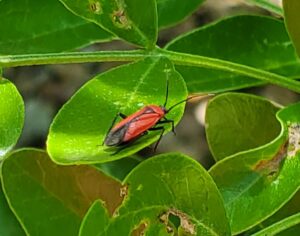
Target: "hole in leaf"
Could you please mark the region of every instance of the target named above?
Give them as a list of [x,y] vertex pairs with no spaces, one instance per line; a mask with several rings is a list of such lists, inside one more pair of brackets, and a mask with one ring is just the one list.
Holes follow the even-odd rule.
[[128,185],[123,185],[120,189],[120,197],[123,198],[123,201],[124,199],[128,194]]
[[92,12],[95,14],[102,14],[102,9],[99,1],[91,1],[89,5],[89,8],[91,11]]
[[186,214],[176,209],[171,209],[159,216],[159,220],[162,221],[160,222],[166,225],[166,228],[168,233],[172,233],[174,230],[172,229],[177,229],[178,232],[181,228],[185,233],[193,235],[196,235],[196,227],[194,223],[192,223],[192,222]]

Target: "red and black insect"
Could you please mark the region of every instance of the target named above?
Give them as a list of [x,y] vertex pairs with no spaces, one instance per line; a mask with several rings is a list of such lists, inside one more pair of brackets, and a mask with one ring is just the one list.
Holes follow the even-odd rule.
[[[177,103],[173,105],[167,109],[166,106],[168,99],[168,79],[167,81],[166,94],[166,98],[164,104],[160,106],[156,105],[149,105],[142,108],[136,112],[128,116],[127,116],[119,112],[114,119],[110,128],[104,140],[104,144],[107,146],[121,146],[131,142],[144,135],[149,131],[157,130],[161,130],[160,136],[156,144],[154,150],[157,147],[165,131],[164,124],[169,123],[172,125],[172,131],[175,135],[174,125],[174,121],[166,118],[166,114],[170,112],[174,108],[181,103],[185,102],[193,97],[188,98]],[[119,115],[123,119],[115,125],[114,124]]]

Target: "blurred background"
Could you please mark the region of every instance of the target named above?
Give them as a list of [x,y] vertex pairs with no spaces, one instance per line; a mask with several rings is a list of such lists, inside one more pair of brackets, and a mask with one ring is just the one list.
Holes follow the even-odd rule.
[[[45,148],[46,138],[50,124],[55,115],[64,103],[86,82],[96,75],[120,64],[121,63],[87,63],[83,64],[63,65],[35,66],[5,69],[4,76],[14,82],[25,100],[26,112],[25,124],[22,136],[18,143],[19,147],[29,146]],[[157,149],[156,153],[179,151],[193,157],[199,161],[208,169],[214,162],[209,152],[205,138],[204,123],[205,109],[207,100],[195,101],[187,103],[185,115],[176,129],[176,137],[171,133],[165,135]],[[178,35],[216,20],[225,16],[247,13],[270,15],[269,12],[245,3],[245,1],[239,0],[208,0],[201,7],[201,8],[177,26],[160,31],[158,44],[161,48],[167,43]],[[284,105],[299,100],[298,96],[290,91],[276,86],[268,86],[253,88],[241,91],[257,94],[268,98],[280,104]],[[85,51],[114,50],[120,49],[121,50],[132,49],[132,46],[118,41],[98,44],[82,49]],[[139,153],[143,157],[147,157],[153,155],[153,148],[147,148]],[[274,0],[275,3],[280,4],[280,0]]]

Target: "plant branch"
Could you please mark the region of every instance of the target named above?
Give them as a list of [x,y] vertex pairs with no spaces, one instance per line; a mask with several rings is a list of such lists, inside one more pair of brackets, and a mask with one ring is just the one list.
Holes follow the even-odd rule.
[[282,220],[254,234],[251,235],[254,236],[262,236],[271,235],[275,235],[287,229],[300,223],[300,213],[297,213]]
[[138,60],[144,58],[148,54],[147,51],[141,50],[132,50],[130,51],[111,51],[89,52],[70,52],[58,53],[36,54],[18,55],[0,56],[0,67],[8,67],[29,66],[34,65],[57,64],[85,63],[94,62],[102,62],[125,61],[133,61]]
[[163,56],[169,58],[174,64],[195,67],[209,68],[217,70],[226,71],[257,79],[286,88],[293,91],[300,93],[300,82],[280,75],[276,74],[252,67],[219,59],[195,55],[176,52],[161,49],[157,49],[153,51],[138,50],[124,51],[112,51],[90,52],[55,53],[45,54],[37,54],[5,56],[0,56],[0,67],[10,67],[34,65],[55,64],[85,63],[92,62],[106,62],[119,61],[128,62],[142,59],[148,56],[157,57],[161,57]]
[[164,51],[163,54],[168,57],[174,64],[178,65],[193,66],[205,68],[209,68],[219,70],[226,71],[245,76],[250,77],[273,84],[280,85],[278,86],[284,87],[296,92],[300,93],[300,82],[283,76],[266,71],[252,67],[223,60],[195,55],[168,51]]

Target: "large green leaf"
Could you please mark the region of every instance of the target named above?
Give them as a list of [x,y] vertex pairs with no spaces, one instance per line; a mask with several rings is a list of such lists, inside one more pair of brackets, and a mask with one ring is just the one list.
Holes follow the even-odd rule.
[[[167,47],[170,50],[210,57],[217,58],[251,66],[273,72],[282,75],[295,78],[300,76],[300,64],[296,56],[291,42],[285,30],[283,22],[266,17],[256,16],[235,16],[193,31],[172,41]],[[240,76],[234,73],[220,71],[211,69],[182,66],[176,66],[176,69],[180,72],[187,83],[189,92],[217,92],[260,85],[264,82],[250,78]]]
[[87,21],[75,16],[67,10],[64,7],[58,0],[48,0],[44,1],[32,0],[2,0],[0,3],[1,14],[0,15],[0,55],[10,55],[32,53],[60,52],[80,47],[97,41],[107,41],[112,39],[112,35],[99,27]]
[[22,229],[15,216],[12,212],[8,205],[2,190],[1,182],[0,184],[0,235],[3,236],[25,236],[25,232]]
[[[189,15],[198,8],[200,4],[204,2],[204,0],[191,0],[187,1],[177,0],[157,0],[158,22],[158,26],[160,27],[164,27],[175,24],[182,20]],[[176,11],[176,14],[172,14],[175,13]]]
[[79,0],[75,1],[71,0],[59,0],[70,10],[75,14],[94,23],[99,25],[108,31],[132,43],[145,47],[152,47],[155,45],[157,37],[157,19],[156,0],[116,0],[112,1],[102,0]]
[[[266,145],[228,157],[218,162],[210,171],[210,173],[214,179],[224,198],[226,210],[230,220],[232,232],[236,234],[250,228],[269,217],[284,205],[297,191],[300,185],[299,173],[300,169],[299,140],[300,124],[300,103],[297,103],[281,110],[277,114],[277,119],[281,122],[282,130],[278,137]],[[258,109],[257,112],[262,112]]]
[[277,4],[275,3],[271,0],[247,0],[245,1],[253,4],[254,4],[267,10],[271,12],[273,12],[279,15],[283,15],[283,11],[281,7]]
[[24,149],[9,155],[4,161],[2,165],[2,183],[4,192],[11,207],[26,231],[28,235],[36,235],[51,236],[56,235],[73,236],[78,234],[80,223],[91,204],[98,199],[102,199],[105,203],[111,215],[116,208],[122,201],[120,194],[121,183],[106,176],[91,166],[71,166],[65,167],[54,164],[43,151],[31,149]]
[[[97,76],[82,87],[63,107],[58,113],[51,126],[47,142],[47,149],[52,159],[56,162],[65,164],[105,162],[119,159],[132,154],[156,141],[159,137],[161,131],[153,131],[132,143],[124,148],[109,148],[102,145],[104,139],[117,113],[120,112],[129,115],[135,112],[146,105],[153,104],[161,105],[165,102],[166,86],[166,79],[169,78],[169,97],[167,107],[187,98],[187,92],[184,82],[179,74],[175,71],[171,62],[163,58],[146,58],[145,60],[119,67],[105,73]],[[184,103],[170,112],[167,117],[174,120],[176,124],[183,113]],[[171,126],[165,126],[170,130]]]
[[269,142],[278,136],[281,130],[280,125],[275,116],[278,109],[276,106],[269,101],[260,97],[251,95],[235,93],[227,93],[216,97],[209,102],[206,111],[206,130],[207,140],[212,154],[217,161],[233,154],[260,146]]
[[[177,230],[176,223],[171,219],[177,216],[179,227],[179,235],[218,235],[222,236],[231,235],[222,200],[218,190],[211,178],[208,174],[196,161],[181,154],[174,153],[161,155],[154,157],[143,162],[138,166],[128,175],[124,181],[124,189],[123,193],[126,197],[122,205],[110,220],[105,228],[102,220],[107,221],[107,215],[101,203],[95,203],[85,218],[82,227],[81,236],[107,235],[107,236],[130,235],[143,235],[143,231],[147,235],[177,235]],[[97,231],[88,226],[96,224],[98,218],[98,226]]]
[[285,21],[287,29],[296,49],[299,57],[300,57],[300,17],[299,13],[300,9],[300,1],[298,0],[283,0],[283,4]]
[[9,81],[1,78],[0,75],[0,161],[4,155],[15,145],[21,133],[24,121],[24,104],[21,96],[15,86]]

